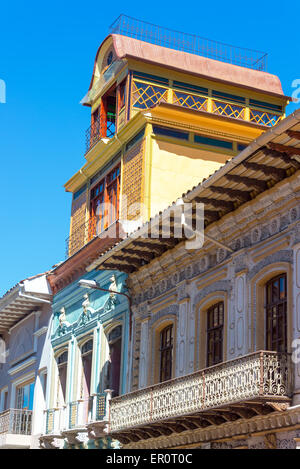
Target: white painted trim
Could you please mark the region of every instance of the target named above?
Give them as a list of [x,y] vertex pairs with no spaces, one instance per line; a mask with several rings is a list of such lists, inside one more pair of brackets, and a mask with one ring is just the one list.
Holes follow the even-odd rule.
[[8,374],[11,375],[13,375],[21,371],[31,365],[35,363],[37,359],[35,358],[37,357],[34,357],[30,358],[24,362],[20,364],[15,366],[9,370],[8,369]]
[[39,337],[44,334],[47,333],[48,329],[48,328],[49,327],[45,326],[39,329],[40,330],[35,331],[33,335]]

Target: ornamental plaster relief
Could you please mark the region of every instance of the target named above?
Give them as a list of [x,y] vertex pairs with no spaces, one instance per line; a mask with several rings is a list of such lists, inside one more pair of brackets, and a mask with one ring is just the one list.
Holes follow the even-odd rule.
[[[133,292],[137,290],[141,292],[133,296],[133,302],[138,303],[158,297],[174,287],[180,282],[184,280],[191,280],[202,273],[224,261],[229,255],[227,251],[220,248],[205,254],[200,257],[198,252],[188,253],[182,246],[177,249],[173,250],[164,257],[166,260],[165,265],[171,266],[169,270],[162,271],[160,264],[157,261],[152,269],[152,264],[147,268],[142,269],[138,274],[133,274],[132,279],[138,279],[138,283],[131,285]],[[258,224],[249,232],[235,239],[231,240],[231,245],[236,252],[249,246],[253,245],[261,246],[261,242],[280,232],[280,230],[284,229],[291,223],[295,224],[300,215],[298,207],[291,207],[285,215],[278,215],[260,225]],[[237,273],[243,269],[253,269],[254,264],[252,258],[245,250],[240,256],[235,257],[234,261],[235,265],[235,272]],[[174,259],[178,258],[178,252],[183,250],[185,253],[185,263],[175,272],[168,272],[172,268],[174,271]],[[300,230],[299,223],[297,223],[289,233],[291,245],[300,240]],[[260,214],[262,219],[266,220],[266,214]],[[156,279],[161,276],[160,282]],[[231,220],[230,225],[234,225]],[[262,268],[260,263],[258,268]]]
[[203,448],[209,442],[213,444],[222,439],[234,437],[235,442],[237,436],[242,437],[242,439],[247,441],[249,449],[266,449],[266,440],[265,435],[247,437],[255,432],[259,433],[264,432],[267,434],[273,433],[275,429],[283,431],[276,432],[276,439],[278,448],[283,449],[285,445],[293,445],[292,440],[300,434],[299,430],[285,430],[284,427],[298,425],[300,421],[300,413],[298,409],[294,409],[290,411],[280,412],[275,412],[266,416],[258,416],[245,421],[230,422],[217,426],[214,425],[205,429],[199,429],[183,432],[180,434],[174,434],[165,437],[153,438],[135,443],[124,445],[126,449],[134,448],[138,449],[147,448],[155,448],[159,449],[168,448],[175,448],[178,446],[185,446],[198,444]]
[[[293,249],[293,286],[293,340],[297,340],[300,341],[300,244],[296,244]],[[300,363],[295,363],[295,389],[298,393],[294,395],[293,401],[293,405],[297,405],[300,404]]]
[[276,252],[275,252],[256,264],[253,268],[249,270],[248,279],[249,280],[250,280],[260,271],[266,266],[272,264],[281,262],[285,262],[292,263],[293,261],[293,254],[292,250],[281,250]]
[[149,343],[149,320],[146,320],[142,322],[141,327],[141,338],[140,349],[139,372],[139,389],[143,388],[147,386],[147,373],[148,369]]

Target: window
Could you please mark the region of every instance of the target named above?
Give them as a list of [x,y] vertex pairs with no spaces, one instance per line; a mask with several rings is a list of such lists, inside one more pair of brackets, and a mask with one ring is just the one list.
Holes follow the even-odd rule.
[[122,339],[122,327],[123,326],[119,325],[112,330],[108,335],[109,353],[108,367],[107,370],[106,384],[113,392],[113,396],[118,396],[119,394],[120,383],[121,363],[121,359],[122,351],[121,353]]
[[89,229],[89,240],[101,232],[118,219],[119,215],[119,202],[120,180],[120,165],[118,165],[103,178],[98,184],[93,187],[91,191]]
[[194,138],[194,142],[197,143],[212,146],[223,148],[230,150],[234,149],[233,148],[233,143],[229,141],[227,141],[216,139],[198,135],[195,135]]
[[34,382],[23,385],[19,386],[21,387],[17,387],[16,394],[16,408],[18,409],[22,409],[33,410],[34,385]]
[[162,330],[160,334],[160,382],[162,382],[171,379],[172,375],[172,369],[173,347],[173,325],[169,325]]
[[64,404],[66,400],[66,390],[67,374],[68,352],[66,351],[64,352],[58,356],[57,360],[58,372],[58,403],[62,401],[63,401]]
[[207,366],[212,366],[223,361],[223,337],[224,315],[224,302],[219,302],[208,309],[207,314]]
[[5,391],[4,394],[3,408],[3,412],[4,411],[8,409],[8,391]]
[[93,340],[94,339],[90,339],[82,345],[81,350],[82,369],[81,388],[81,399],[83,399],[83,409],[85,421],[88,421],[91,415],[92,407],[92,400],[90,399],[91,391],[91,386],[92,364]]
[[271,279],[266,285],[266,346],[267,350],[281,352],[287,352],[287,281],[286,274],[282,274]]
[[125,105],[125,94],[126,80],[124,80],[119,86],[119,101],[118,106],[119,112]]
[[188,140],[189,135],[188,132],[178,131],[180,130],[175,130],[170,128],[157,126],[153,126],[153,132],[158,135],[160,135],[167,136],[179,139]]
[[108,66],[112,63],[113,59],[113,53],[114,52],[110,51],[107,58],[107,64]]

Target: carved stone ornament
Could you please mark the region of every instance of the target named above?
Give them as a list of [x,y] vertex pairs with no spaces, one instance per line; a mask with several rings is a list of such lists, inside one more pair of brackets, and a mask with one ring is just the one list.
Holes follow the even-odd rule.
[[77,430],[70,430],[62,432],[62,436],[67,439],[68,444],[73,445],[80,445],[80,444],[85,442],[88,440],[87,431],[78,432]]
[[298,216],[298,208],[296,207],[294,207],[290,209],[289,213],[289,217],[290,223],[292,223],[297,220]]
[[39,438],[40,446],[41,449],[61,449],[63,445],[63,440],[61,439],[62,437],[58,438],[58,436],[54,435],[43,435],[43,436]]
[[90,304],[89,295],[86,293],[84,296],[84,300],[82,304],[83,312],[81,313],[80,320],[80,324],[85,324],[90,320],[92,315],[95,311],[94,308],[92,308]]
[[108,423],[107,421],[97,421],[99,422],[94,422],[90,424],[87,426],[88,434],[89,439],[93,440],[107,436],[108,428],[107,429]]
[[115,308],[116,304],[118,303],[116,291],[117,291],[117,283],[115,275],[112,275],[110,279],[111,282],[109,288],[110,293],[107,301],[104,308],[104,311],[107,312]]
[[273,235],[277,233],[279,231],[280,227],[280,217],[276,217],[272,219],[270,224],[269,227],[270,234]]
[[59,313],[59,318],[58,316],[59,322],[59,327],[58,325],[57,335],[60,336],[66,333],[67,328],[71,325],[70,324],[66,319],[66,312],[64,307],[62,307]]
[[179,301],[185,299],[189,297],[188,293],[187,289],[188,290],[186,281],[183,282],[177,286],[177,297]]
[[251,240],[253,244],[258,243],[256,242],[260,241],[261,237],[261,231],[260,227],[255,227],[251,232]]

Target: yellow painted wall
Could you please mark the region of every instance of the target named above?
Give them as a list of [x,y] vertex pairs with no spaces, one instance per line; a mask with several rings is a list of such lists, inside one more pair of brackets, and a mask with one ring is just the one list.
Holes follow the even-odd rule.
[[168,206],[184,193],[191,189],[193,186],[198,185],[201,180],[209,176],[229,159],[228,154],[217,153],[201,149],[164,141],[159,139],[152,138],[151,180],[149,185],[150,207],[150,217],[155,216],[159,211],[164,209]]

